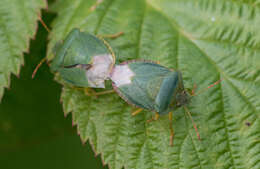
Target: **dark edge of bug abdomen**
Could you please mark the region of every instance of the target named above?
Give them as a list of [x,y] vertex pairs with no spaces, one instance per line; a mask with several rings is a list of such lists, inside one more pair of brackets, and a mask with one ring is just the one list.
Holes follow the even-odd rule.
[[160,87],[160,89],[157,96],[155,101],[157,108],[158,113],[161,114],[168,113],[167,111],[172,101],[173,100],[177,90],[178,90],[178,86],[179,82],[178,72],[172,72],[167,76],[165,77]]

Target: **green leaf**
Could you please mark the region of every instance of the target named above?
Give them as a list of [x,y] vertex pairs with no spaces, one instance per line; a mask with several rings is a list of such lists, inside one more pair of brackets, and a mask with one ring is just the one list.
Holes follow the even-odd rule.
[[[47,31],[40,24],[34,39],[30,43],[30,53],[25,55],[25,66],[21,68],[20,77],[11,76],[12,82],[10,86],[10,90],[6,91],[4,96],[0,105],[0,159],[1,169],[80,169],[84,168],[99,169],[103,168],[100,157],[95,158],[90,145],[88,144],[83,147],[81,142],[76,132],[75,128],[72,128],[71,121],[71,116],[65,120],[62,111],[62,107],[59,103],[59,97],[62,87],[53,81],[53,76],[49,71],[48,65],[44,64],[38,72],[36,78],[31,79],[32,72],[39,60],[46,55],[47,35]],[[43,19],[47,25],[54,15],[47,14],[43,12],[44,16]]]
[[8,87],[10,84],[10,74],[13,73],[17,76],[20,70],[20,66],[24,64],[23,57],[23,52],[28,51],[29,44],[29,40],[33,37],[36,31],[37,26],[36,21],[37,23],[38,16],[40,16],[40,9],[47,6],[46,0],[28,0],[24,1],[18,0],[1,0],[0,3],[0,101],[4,91],[4,87]]
[[184,85],[190,89],[195,83],[199,91],[220,79],[224,79],[220,84],[193,98],[188,107],[193,115],[193,119],[197,124],[202,140],[198,140],[190,120],[183,109],[174,110],[174,123],[173,127],[175,131],[174,146],[169,147],[169,125],[167,116],[162,116],[157,122],[145,123],[152,116],[152,112],[144,111],[133,118],[130,113],[135,110],[115,94],[103,95],[98,98],[85,96],[84,92],[65,85],[62,94],[62,98],[65,114],[72,112],[74,124],[77,124],[81,139],[85,141],[89,139],[96,152],[101,154],[103,160],[113,169],[128,168],[149,169],[153,168],[170,169],[178,168],[193,169],[198,168],[209,169],[213,168],[226,169],[260,169],[260,16],[260,1],[248,0],[196,0],[133,0],[129,1],[121,0],[105,0],[97,7],[95,11],[91,11],[91,6],[95,4],[94,0],[82,0],[74,1],[66,0],[57,2],[52,9],[58,13],[58,17],[54,21],[49,46],[49,58],[53,57],[50,50],[55,43],[63,39],[73,27],[77,27],[83,30],[97,34],[110,34],[123,31],[124,35],[109,42],[116,52],[117,62],[121,62],[130,59],[142,58],[157,61],[168,67],[181,70],[184,78]]

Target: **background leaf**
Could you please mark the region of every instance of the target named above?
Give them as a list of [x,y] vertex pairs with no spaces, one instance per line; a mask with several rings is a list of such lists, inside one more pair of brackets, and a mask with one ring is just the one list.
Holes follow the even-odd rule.
[[[72,117],[65,119],[62,111],[62,107],[59,101],[61,89],[61,85],[59,85],[53,81],[53,76],[49,71],[48,67],[45,63],[39,70],[35,79],[30,79],[36,64],[46,55],[47,34],[46,30],[41,25],[37,32],[35,39],[30,42],[30,54],[25,54],[25,66],[21,70],[20,78],[19,79],[13,75],[11,76],[12,80],[10,87],[11,90],[6,91],[0,106],[0,160],[1,168],[8,169],[80,169],[84,168],[99,169],[103,168],[100,157],[95,158],[90,145],[88,143],[83,147],[75,129],[72,128],[71,121]],[[48,24],[54,16],[44,13],[43,20]]]
[[24,1],[18,0],[1,0],[0,3],[0,101],[4,91],[4,87],[8,87],[10,83],[10,74],[13,73],[16,75],[19,73],[20,67],[23,63],[23,52],[27,51],[29,46],[29,41],[34,35],[36,31],[36,23],[40,14],[40,9],[47,6],[46,0],[28,0]]
[[184,78],[184,85],[188,88],[192,88],[193,84],[197,84],[199,90],[205,88],[216,81],[222,79],[222,83],[196,97],[192,98],[189,108],[198,127],[203,141],[198,141],[194,130],[190,121],[186,116],[183,108],[174,111],[174,126],[175,133],[174,146],[169,148],[169,126],[167,116],[163,116],[157,121],[149,124],[145,121],[151,118],[152,113],[145,111],[135,117],[131,117],[131,112],[135,110],[115,94],[101,96],[97,98],[85,96],[84,92],[65,85],[62,94],[62,98],[65,115],[72,111],[73,123],[77,125],[82,141],[89,139],[96,152],[101,154],[103,160],[113,169],[126,168],[150,169],[155,168],[171,169],[178,168],[193,169],[197,168],[256,169],[260,168],[260,31],[260,8],[259,1],[219,0],[133,0],[129,1],[121,0],[104,0],[95,11],[91,11],[91,7],[97,1],[91,0],[87,1],[83,0],[74,1],[64,0],[58,2],[51,8],[59,14],[53,23],[53,30],[50,37],[48,56],[52,59],[51,49],[57,41],[63,40],[70,30],[75,27],[96,34],[110,34],[123,31],[124,35],[114,40],[108,40],[116,53],[118,62],[130,59],[142,58],[158,61],[163,65],[172,68],[181,70]]

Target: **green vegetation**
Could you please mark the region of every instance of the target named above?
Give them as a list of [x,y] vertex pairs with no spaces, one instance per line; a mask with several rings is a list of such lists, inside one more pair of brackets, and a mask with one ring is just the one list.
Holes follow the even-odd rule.
[[[19,79],[12,77],[10,90],[6,90],[0,105],[0,160],[6,159],[9,155],[10,165],[1,161],[7,168],[14,169],[19,168],[29,168],[26,164],[35,165],[30,168],[89,168],[86,159],[95,160],[86,154],[90,146],[81,147],[78,143],[80,137],[83,142],[89,140],[96,154],[101,154],[101,158],[112,169],[121,169],[123,166],[128,169],[173,169],[177,168],[192,169],[198,168],[205,169],[260,169],[260,28],[260,2],[256,0],[117,0],[104,0],[94,11],[90,8],[95,4],[97,0],[58,0],[49,6],[49,10],[58,15],[43,19],[51,28],[47,51],[46,32],[40,28],[35,39],[31,42],[29,54],[25,54],[25,63]],[[152,112],[144,111],[133,118],[131,114],[135,109],[126,103],[116,94],[101,95],[97,98],[85,95],[84,91],[73,88],[60,80],[59,75],[55,78],[59,85],[52,80],[53,76],[48,70],[48,66],[44,65],[37,74],[35,80],[28,79],[38,61],[47,54],[48,60],[53,58],[52,49],[57,42],[64,39],[69,32],[75,27],[95,34],[111,34],[123,31],[124,35],[114,39],[108,40],[117,55],[117,63],[131,59],[147,59],[160,62],[162,65],[182,71],[184,86],[190,88],[196,83],[199,91],[218,80],[223,79],[221,84],[193,98],[188,106],[198,127],[202,141],[198,140],[192,125],[182,108],[174,111],[173,118],[173,127],[175,131],[174,147],[169,147],[169,125],[167,116],[162,116],[157,122],[145,123],[152,116]],[[10,73],[18,74],[20,67],[23,62],[22,55],[27,49],[29,40],[36,32],[36,21],[41,8],[45,7],[44,1],[36,1],[28,0],[27,6],[18,0],[11,3],[2,0],[0,6],[0,97],[9,83]],[[80,136],[76,137],[69,121],[71,116]],[[64,114],[70,116],[64,120],[59,103],[59,95],[60,91]],[[33,158],[48,158],[52,159],[43,163]],[[40,147],[32,150],[36,143],[44,144]],[[15,15],[9,14],[8,10],[14,11]],[[24,167],[18,165],[22,160]],[[50,145],[45,147],[45,141]],[[26,163],[25,157],[30,158]],[[112,85],[107,83],[109,89]],[[71,155],[66,157],[66,152]]]

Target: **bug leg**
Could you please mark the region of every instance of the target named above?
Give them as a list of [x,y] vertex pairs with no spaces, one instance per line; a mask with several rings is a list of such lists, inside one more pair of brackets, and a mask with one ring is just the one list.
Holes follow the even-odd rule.
[[132,115],[133,116],[134,116],[140,113],[143,109],[142,108],[138,108],[137,110],[131,113]]
[[73,86],[70,88],[81,91],[83,90],[85,94],[85,95],[90,96],[94,96],[93,93],[94,92],[95,92],[93,89],[89,88],[85,88]]
[[197,85],[195,84],[194,83],[193,88],[191,92],[192,97],[194,94],[195,96],[195,90],[197,89]]
[[172,125],[173,125],[173,113],[171,112],[170,111],[168,115],[169,119],[169,123],[170,135],[170,146],[173,146],[174,132]]
[[114,90],[107,90],[105,91],[99,92],[95,92],[94,95],[96,96],[103,95],[107,94],[114,93]]
[[32,80],[34,78],[38,70],[45,61],[47,61],[47,57],[46,57],[42,59],[39,63],[34,70],[32,74]]
[[[154,61],[158,64],[160,64],[160,61],[156,60],[158,61]],[[159,59],[159,56],[158,57]]]
[[98,97],[98,96],[107,94],[114,93],[114,90],[109,90],[100,92],[96,92],[94,89],[90,88],[85,88],[84,90],[86,95],[90,96],[94,96]]
[[157,111],[155,115],[155,120],[158,120],[159,118],[159,113]]
[[191,96],[195,96],[195,92],[197,88],[197,86],[198,85],[194,84],[192,89],[186,89],[186,93],[187,91]]
[[220,81],[221,83],[223,79],[219,79],[219,80],[210,85],[206,88],[200,90],[196,93],[192,93],[194,94],[190,96],[195,96],[200,94],[213,87],[219,84],[220,84]]
[[90,88],[84,88],[84,91],[87,96],[96,96],[96,98],[98,97],[94,94],[96,94],[95,90],[94,90]]
[[151,118],[153,119],[147,120],[147,123],[149,123],[153,121],[155,121],[159,119],[159,114],[160,113],[156,112],[154,117]]
[[119,33],[112,34],[98,35],[99,37],[104,38],[108,38],[113,39],[118,37],[124,34],[124,32],[117,32]]
[[194,128],[196,132],[198,140],[201,140],[200,135],[198,131],[197,125],[196,124],[192,118],[191,114],[187,107],[184,106],[184,108],[191,120]]
[[40,15],[38,15],[38,18],[43,27],[45,28],[48,33],[50,33],[50,29],[49,28],[42,19]]

